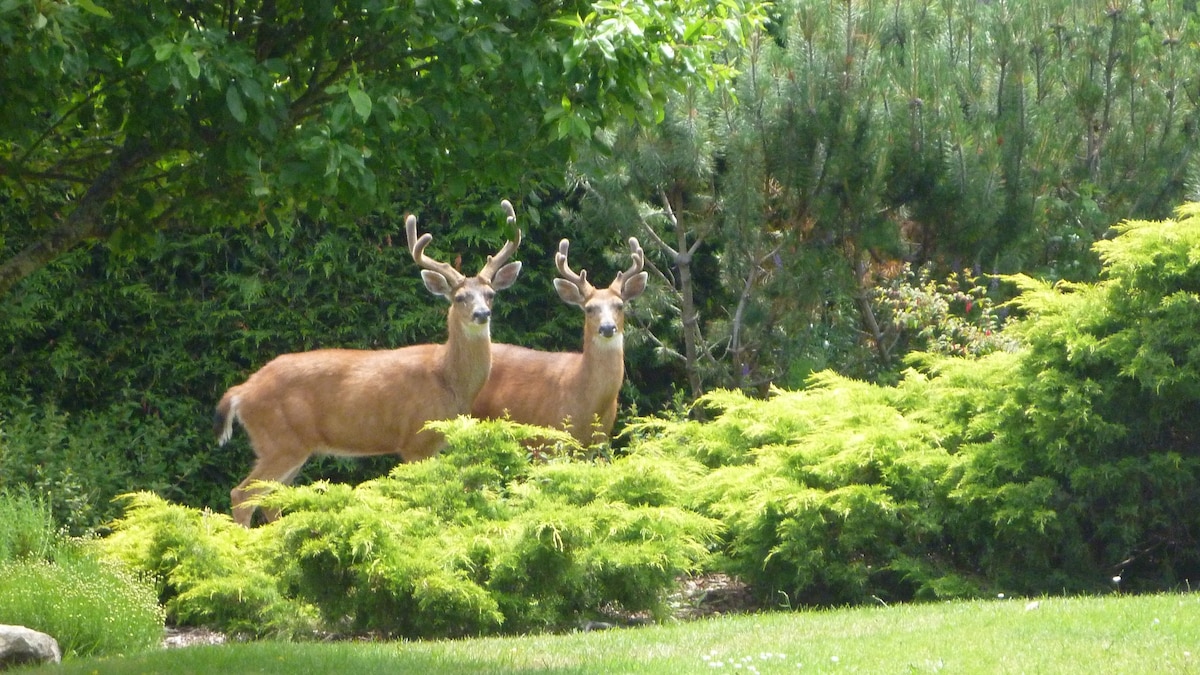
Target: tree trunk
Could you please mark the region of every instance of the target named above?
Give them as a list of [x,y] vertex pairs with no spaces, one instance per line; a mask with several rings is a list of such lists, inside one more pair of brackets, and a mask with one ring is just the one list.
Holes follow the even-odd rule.
[[122,186],[126,178],[143,163],[152,152],[150,144],[144,141],[128,140],[106,169],[99,174],[72,211],[59,225],[0,265],[0,297],[6,296],[15,285],[34,272],[84,241],[105,236],[103,220],[103,210]]

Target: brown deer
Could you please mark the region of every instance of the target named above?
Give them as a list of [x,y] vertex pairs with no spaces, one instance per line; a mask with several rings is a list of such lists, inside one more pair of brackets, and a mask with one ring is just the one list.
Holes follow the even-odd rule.
[[[521,262],[506,263],[520,243],[521,232],[485,263],[478,275],[468,278],[449,264],[427,258],[423,252],[433,236],[429,232],[417,237],[416,218],[410,214],[405,221],[408,244],[427,290],[450,301],[447,341],[443,344],[423,344],[391,350],[325,349],[277,356],[242,383],[227,390],[217,406],[214,427],[221,445],[229,440],[235,418],[244,426],[257,459],[249,475],[230,492],[234,521],[249,528],[256,505],[251,499],[264,491],[257,481],[291,482],[311,455],[367,456],[398,454],[406,463],[428,458],[443,448],[442,435],[422,428],[427,421],[447,419],[469,412],[473,400],[488,378],[491,365],[490,317],[494,293],[512,286],[521,270]],[[506,200],[501,203],[511,224],[516,224],[512,205]],[[268,521],[278,515],[265,512]]]
[[561,240],[555,259],[560,277],[553,282],[561,300],[584,309],[585,320],[582,352],[547,352],[506,344],[492,344],[492,375],[472,406],[472,415],[484,419],[508,418],[521,423],[567,430],[584,446],[606,440],[615,422],[618,396],[624,378],[624,304],[645,290],[648,275],[644,270],[644,253],[636,238],[629,238],[633,266],[619,274],[607,288],[597,289],[586,279],[586,270],[575,273],[568,266],[568,239]]

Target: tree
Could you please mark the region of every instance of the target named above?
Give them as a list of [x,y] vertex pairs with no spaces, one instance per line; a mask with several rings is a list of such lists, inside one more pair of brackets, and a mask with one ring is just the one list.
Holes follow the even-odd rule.
[[665,96],[684,76],[716,76],[706,65],[712,39],[742,18],[740,2],[596,3],[581,0],[551,5],[520,0],[503,3],[388,3],[372,0],[177,2],[97,4],[94,0],[13,0],[0,8],[1,89],[0,116],[0,296],[38,268],[85,241],[101,240],[127,247],[149,232],[185,227],[192,222],[265,223],[272,228],[300,213],[321,217],[364,213],[387,205],[397,193],[411,209],[421,196],[452,204],[470,199],[478,188],[519,192],[560,179],[573,140],[589,138],[592,128],[620,116],[660,117]]
[[1090,245],[1124,217],[1161,217],[1183,195],[1185,174],[1196,166],[1195,141],[1200,122],[1194,63],[1198,52],[1184,48],[1200,29],[1195,8],[1172,3],[1090,5],[1061,0],[1026,7],[1018,2],[775,2],[771,22],[724,53],[739,75],[713,96],[682,96],[661,125],[614,132],[613,152],[582,172],[582,183],[625,216],[589,218],[590,223],[618,222],[656,233],[647,237],[673,271],[674,309],[684,332],[654,331],[660,352],[684,364],[693,392],[700,382],[764,391],[768,385],[799,387],[811,373],[828,367],[859,377],[893,377],[904,362],[893,332],[877,314],[875,285],[892,286],[906,266],[931,266],[934,276],[1026,271],[1075,280],[1092,278],[1101,267]]

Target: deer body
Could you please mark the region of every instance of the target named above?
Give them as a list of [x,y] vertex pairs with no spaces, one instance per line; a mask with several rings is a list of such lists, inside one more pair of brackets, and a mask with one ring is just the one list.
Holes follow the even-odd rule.
[[630,243],[634,265],[620,274],[608,288],[596,289],[586,279],[586,270],[576,274],[567,266],[568,240],[562,240],[555,262],[563,278],[555,279],[555,287],[561,299],[585,310],[583,352],[547,352],[506,344],[492,344],[492,370],[488,381],[472,406],[473,416],[489,419],[508,417],[517,422],[567,430],[584,446],[605,440],[611,432],[616,416],[618,395],[624,379],[624,303],[644,292],[647,276],[642,270],[643,255],[637,240],[631,238]]
[[[217,406],[214,427],[221,445],[230,439],[235,418],[245,428],[257,459],[248,477],[230,492],[235,521],[249,527],[256,506],[244,502],[262,491],[256,481],[290,482],[312,454],[359,456],[397,454],[407,463],[436,455],[445,441],[438,433],[423,429],[424,423],[465,414],[488,378],[491,366],[490,318],[493,293],[513,285],[520,270],[520,262],[504,264],[518,245],[510,240],[476,277],[467,278],[449,265],[430,260],[422,255],[431,235],[416,237],[416,219],[409,215],[406,225],[412,257],[423,267],[422,276],[427,289],[450,300],[447,342],[384,350],[327,349],[282,355],[269,362],[244,382],[227,390]],[[515,219],[510,204],[503,202],[512,223]]]

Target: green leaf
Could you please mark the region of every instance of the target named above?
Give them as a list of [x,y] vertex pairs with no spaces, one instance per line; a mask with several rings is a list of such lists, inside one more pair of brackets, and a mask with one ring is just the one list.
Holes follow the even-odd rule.
[[85,11],[92,14],[103,18],[110,19],[112,18],[112,14],[108,11],[94,3],[93,0],[76,0],[76,4]]
[[349,97],[355,111],[364,121],[368,119],[372,110],[372,101],[369,95],[356,86],[351,86],[348,92]]
[[161,62],[168,60],[176,51],[176,44],[171,42],[162,42],[154,47],[154,56],[156,61]]
[[198,58],[190,48],[185,45],[180,51],[180,58],[186,65],[189,75],[194,79],[198,79],[200,75],[200,66]]
[[236,83],[231,83],[227,89],[226,94],[226,103],[232,116],[240,123],[244,123],[248,117],[239,91]]

